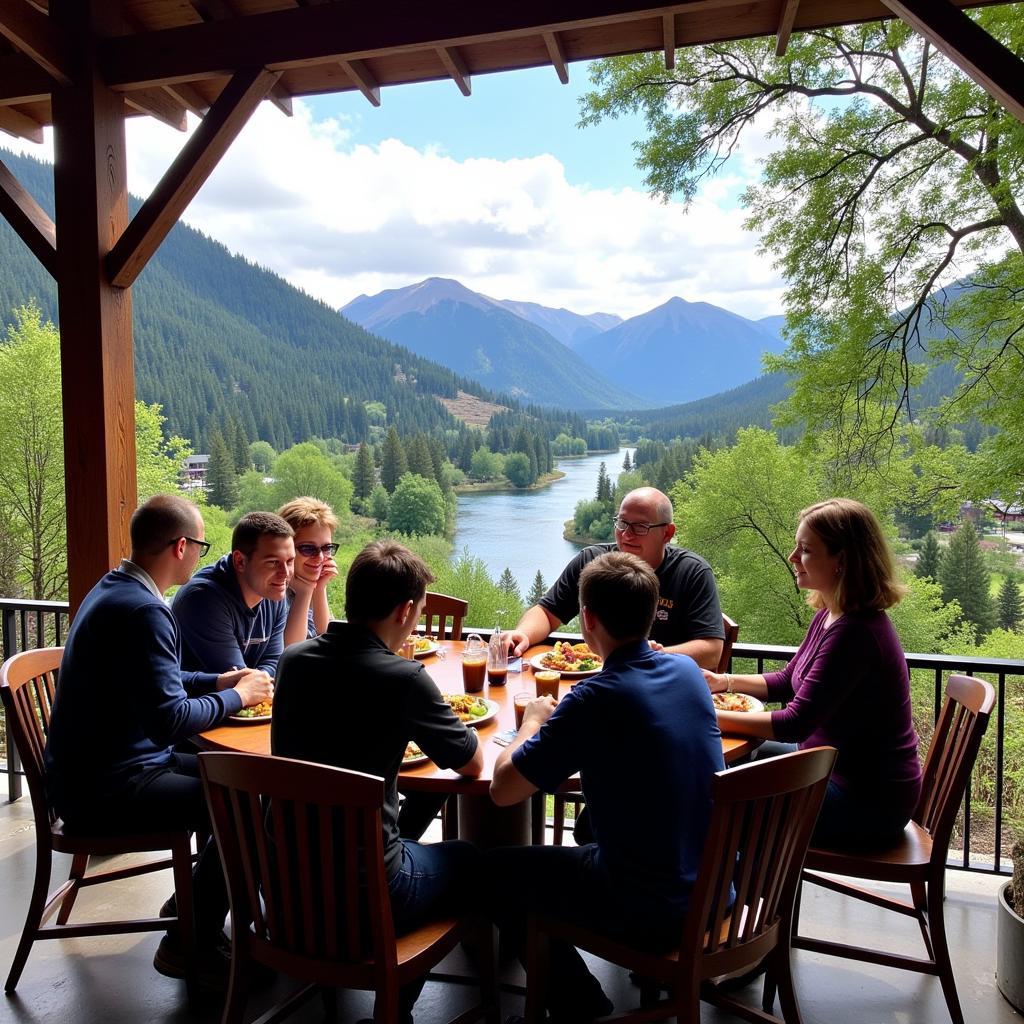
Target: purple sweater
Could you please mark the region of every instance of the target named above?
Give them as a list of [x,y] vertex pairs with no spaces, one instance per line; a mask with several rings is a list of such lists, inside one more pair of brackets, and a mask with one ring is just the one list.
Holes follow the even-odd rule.
[[912,721],[908,668],[896,633],[886,613],[877,611],[846,613],[826,629],[827,610],[818,611],[794,658],[782,671],[765,674],[769,701],[789,701],[785,708],[772,712],[772,726],[777,740],[798,743],[801,748],[830,744],[839,751],[832,779],[852,793],[875,800],[880,806],[905,811],[908,818],[916,805],[921,789],[921,768],[917,753],[918,740]]

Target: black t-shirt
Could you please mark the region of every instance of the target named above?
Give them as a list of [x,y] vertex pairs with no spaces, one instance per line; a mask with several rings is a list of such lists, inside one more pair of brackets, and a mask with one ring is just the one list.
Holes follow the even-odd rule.
[[[656,571],[661,591],[650,638],[667,647],[697,639],[724,639],[724,630],[717,590],[712,570],[704,559],[692,552],[678,547],[667,546],[661,564]],[[539,602],[540,606],[552,614],[563,624],[579,613],[579,577],[584,566],[601,555],[618,549],[614,543],[589,546],[581,551],[567,566],[559,578]]]
[[321,763],[384,777],[386,790],[382,819],[387,877],[391,879],[402,863],[397,821],[399,805],[397,779],[407,742],[414,741],[441,768],[458,768],[470,760],[478,747],[475,732],[460,722],[421,663],[393,654],[370,629],[335,620],[321,636],[287,648],[280,660],[276,679],[271,738],[272,754]]

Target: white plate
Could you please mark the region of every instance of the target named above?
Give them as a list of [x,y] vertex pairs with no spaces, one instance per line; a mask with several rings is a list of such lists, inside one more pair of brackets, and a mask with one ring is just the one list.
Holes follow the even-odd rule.
[[428,647],[424,649],[414,651],[414,658],[424,658],[436,652],[440,646],[436,641],[431,640]]
[[[470,718],[465,724],[470,727],[476,727],[491,721],[497,714],[499,710],[499,704],[489,698],[480,698],[487,706],[487,712],[482,716]],[[441,694],[446,700],[448,696],[463,696],[463,694]],[[470,696],[476,696],[471,694]]]
[[[749,695],[743,694],[741,695],[749,702],[750,706],[741,713],[761,712],[765,710],[765,707],[762,701]],[[722,709],[718,709],[716,706],[716,710],[724,710]],[[717,694],[712,696],[718,696]],[[723,696],[727,696],[725,693]]]
[[270,722],[272,719],[272,715],[256,716],[248,716],[230,715],[229,720],[238,724],[261,724]]
[[551,669],[543,663],[543,657],[552,652],[543,652],[545,653],[535,655],[529,660],[530,665],[537,671],[558,671],[562,679],[578,679],[594,675],[602,671],[604,666],[595,669],[574,671],[568,670]]
[[426,754],[421,752],[418,756],[403,759],[400,767],[415,766],[425,763],[431,759]]

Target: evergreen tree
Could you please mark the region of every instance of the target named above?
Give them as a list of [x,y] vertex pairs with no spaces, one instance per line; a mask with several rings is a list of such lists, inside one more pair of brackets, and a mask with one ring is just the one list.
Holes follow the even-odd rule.
[[959,602],[964,619],[977,627],[980,634],[990,632],[994,622],[994,612],[989,592],[990,574],[985,564],[974,525],[967,519],[953,536],[940,564],[939,577],[944,602],[955,600]]
[[249,441],[242,423],[235,419],[234,424],[234,436],[232,452],[236,473],[241,474],[252,468],[250,454]]
[[458,461],[459,468],[465,473],[469,473],[470,471],[473,453],[476,449],[474,442],[473,432],[469,430],[465,430],[462,434],[459,450]]
[[1011,631],[1016,630],[1020,623],[1024,607],[1019,586],[1012,575],[1007,575],[1000,588],[997,601],[997,621],[999,628]]
[[406,449],[409,471],[425,479],[434,479],[434,468],[427,439],[424,434],[417,434],[408,444]]
[[220,432],[214,432],[211,438],[210,453],[207,475],[210,502],[226,510],[235,506],[239,498],[238,480],[233,456]]
[[597,500],[603,502],[610,502],[612,497],[611,483],[607,471],[605,462],[601,461],[599,470],[596,494]]
[[357,499],[365,500],[370,497],[376,482],[376,474],[372,455],[366,443],[361,442],[358,450],[353,478],[354,494]]
[[939,569],[941,561],[941,550],[934,532],[929,531],[924,538],[914,570],[916,576],[923,578],[931,578],[934,582],[939,580]]
[[532,606],[537,604],[547,591],[547,587],[542,573],[538,568],[534,580],[526,599],[528,604]]
[[631,470],[632,466],[629,450],[627,448],[622,465],[622,469],[627,472]]
[[511,572],[510,568],[506,567],[500,577],[497,583],[498,588],[504,593],[515,599],[516,601],[521,602],[521,596],[517,582]]
[[405,450],[394,426],[390,426],[386,435],[383,446],[381,469],[381,482],[389,494],[393,492],[402,476],[409,471],[408,462]]

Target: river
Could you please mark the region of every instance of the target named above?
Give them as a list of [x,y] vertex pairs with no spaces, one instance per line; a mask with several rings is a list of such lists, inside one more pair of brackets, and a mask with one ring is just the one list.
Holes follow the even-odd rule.
[[466,547],[472,555],[483,560],[492,578],[497,580],[506,567],[510,569],[525,597],[539,568],[549,587],[580,547],[563,539],[564,522],[572,518],[578,500],[595,497],[600,463],[604,462],[613,481],[618,477],[626,450],[632,459],[635,449],[623,449],[617,453],[592,455],[558,461],[556,468],[565,473],[564,477],[547,487],[532,491],[467,493],[458,495],[457,522],[454,544],[456,555]]

